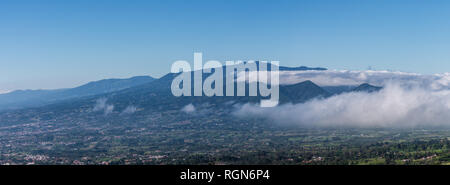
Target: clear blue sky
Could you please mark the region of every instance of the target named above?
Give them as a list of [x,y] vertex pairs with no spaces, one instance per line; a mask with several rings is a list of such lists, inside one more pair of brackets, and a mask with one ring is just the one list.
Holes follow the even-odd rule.
[[73,87],[93,80],[129,77],[137,75],[148,75],[159,77],[169,71],[171,63],[180,59],[192,61],[194,51],[203,51],[205,59],[230,60],[279,60],[281,65],[290,66],[316,66],[334,69],[349,69],[364,70],[370,66],[378,70],[396,70],[430,74],[450,71],[450,1],[435,1],[431,0],[415,1],[382,0],[328,1],[258,1],[254,0],[240,1],[166,1],[73,0],[43,1],[1,0],[0,5],[0,93],[5,90]]

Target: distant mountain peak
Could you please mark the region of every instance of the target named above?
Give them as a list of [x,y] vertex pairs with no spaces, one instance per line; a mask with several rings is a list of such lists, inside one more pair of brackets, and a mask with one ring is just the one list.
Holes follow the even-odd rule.
[[352,90],[352,91],[359,92],[374,92],[378,91],[382,89],[382,87],[375,86],[371,85],[368,83],[364,83],[360,85]]
[[[302,71],[317,70],[322,71],[327,70],[327,68],[317,67],[311,67],[303,66],[295,67],[279,66],[279,70],[282,71]],[[260,62],[261,63],[263,62],[255,61],[255,62],[258,66]]]
[[302,84],[313,85],[318,86],[310,80],[306,80],[298,84]]
[[73,88],[62,89],[48,90],[19,90],[4,94],[0,94],[0,110],[9,109],[18,109],[23,108],[40,106],[48,104],[57,102],[58,101],[100,94],[121,90],[136,86],[154,81],[155,79],[149,76],[136,76],[131,78],[121,79],[105,79],[97,81],[90,82],[86,84]]
[[304,102],[311,99],[321,97],[329,97],[331,94],[313,82],[309,80],[307,80],[296,84],[288,85],[284,85],[280,86],[280,99],[282,103],[290,102],[293,103],[299,103]]
[[280,71],[308,71],[312,70],[323,71],[327,70],[327,68],[315,67],[313,68],[305,66],[293,67],[286,67],[280,66]]

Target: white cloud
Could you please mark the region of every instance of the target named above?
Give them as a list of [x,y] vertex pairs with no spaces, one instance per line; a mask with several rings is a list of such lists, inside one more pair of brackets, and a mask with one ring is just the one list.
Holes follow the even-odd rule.
[[[384,84],[385,88],[378,92],[369,93],[363,92],[356,92],[340,94],[326,99],[315,99],[305,103],[299,104],[287,104],[272,108],[262,108],[256,105],[245,104],[240,107],[233,113],[238,116],[258,116],[263,118],[267,118],[277,123],[286,124],[293,124],[309,126],[341,126],[364,127],[404,127],[427,126],[450,126],[450,91],[445,89],[437,90],[431,89],[427,89],[420,85],[410,86],[405,86],[399,82],[391,82]],[[435,82],[433,84],[444,84],[449,82],[445,81]]]
[[195,106],[191,103],[192,104],[189,104],[185,106],[180,110],[183,112],[188,113],[192,113],[196,111],[196,110]]
[[95,107],[94,105],[93,111],[97,111],[104,110],[106,106],[106,103],[107,99],[105,98],[99,98],[101,99],[97,99],[96,102]]
[[107,115],[113,112],[114,108],[114,105],[108,105],[105,107],[104,114]]
[[0,94],[6,94],[12,92],[11,90],[0,90]]
[[95,107],[94,105],[93,111],[97,112],[98,111],[103,111],[105,115],[107,115],[113,112],[114,108],[114,105],[107,104],[106,101],[107,103],[107,98],[99,98],[101,99],[97,99],[96,102]]
[[134,114],[132,113],[136,112],[137,109],[138,108],[132,105],[130,105],[128,106],[123,110],[121,114]]

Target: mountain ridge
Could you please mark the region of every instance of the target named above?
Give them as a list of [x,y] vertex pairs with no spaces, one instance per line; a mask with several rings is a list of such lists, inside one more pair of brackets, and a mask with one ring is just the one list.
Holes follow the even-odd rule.
[[[235,105],[250,103],[258,104],[263,99],[267,99],[266,97],[256,96],[248,96],[248,91],[249,83],[246,84],[246,92],[247,96],[212,96],[214,97],[200,96],[176,97],[172,95],[170,87],[173,79],[181,73],[168,73],[160,78],[152,80],[148,82],[138,83],[131,87],[107,92],[102,91],[95,94],[67,99],[54,103],[48,104],[38,107],[33,107],[7,112],[0,113],[0,119],[6,123],[31,122],[34,120],[62,120],[70,118],[84,122],[87,118],[95,120],[107,118],[103,116],[98,117],[98,114],[122,115],[116,119],[128,115],[122,113],[128,108],[134,111],[131,112],[141,115],[134,119],[143,121],[148,118],[147,116],[169,111],[179,112],[185,106],[191,104],[198,106],[208,106],[208,109],[215,109],[215,111],[228,110],[233,109]],[[280,104],[291,103],[303,103],[310,100],[318,98],[327,98],[336,94],[328,91],[309,80],[289,85],[280,85],[279,100]],[[86,84],[79,87],[92,87],[101,86],[102,83],[110,84],[115,79],[107,79]],[[96,111],[95,107],[99,100],[103,100],[103,107],[110,106],[110,111]],[[359,88],[355,88],[351,91],[371,90],[374,87],[369,84],[360,84]],[[73,87],[72,91],[79,90]],[[209,77],[204,75],[203,78]],[[67,90],[62,91],[67,93]]]
[[72,88],[57,89],[51,90],[18,90],[8,93],[0,94],[0,110],[17,109],[25,108],[42,106],[48,104],[54,103],[58,101],[87,96],[98,94],[106,93],[116,91],[124,89],[138,85],[150,82],[156,79],[152,77],[148,76],[136,76],[130,78],[120,79],[116,78],[110,79],[106,79],[95,81],[89,82],[83,85]]

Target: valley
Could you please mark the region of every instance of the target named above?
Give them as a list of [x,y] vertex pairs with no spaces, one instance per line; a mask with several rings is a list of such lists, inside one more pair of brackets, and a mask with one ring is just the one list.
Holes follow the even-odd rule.
[[[33,108],[25,108],[0,112],[0,164],[6,165],[21,164],[35,165],[39,164],[100,165],[125,165],[138,164],[159,165],[204,164],[209,165],[232,164],[276,164],[299,165],[353,165],[376,164],[409,165],[450,164],[450,129],[444,126],[387,128],[374,126],[370,127],[323,126],[311,124],[283,124],[267,118],[249,115],[237,116],[236,111],[245,104],[257,104],[262,96],[212,97],[175,97],[170,92],[170,84],[177,74],[169,73],[161,78],[115,91],[62,100],[56,103]],[[358,86],[323,88],[308,80],[302,82],[280,86],[280,104],[300,104],[314,100],[321,100],[336,96],[342,93],[355,93],[359,95],[381,92],[382,88],[365,83]],[[192,107],[186,112],[185,106]]]

